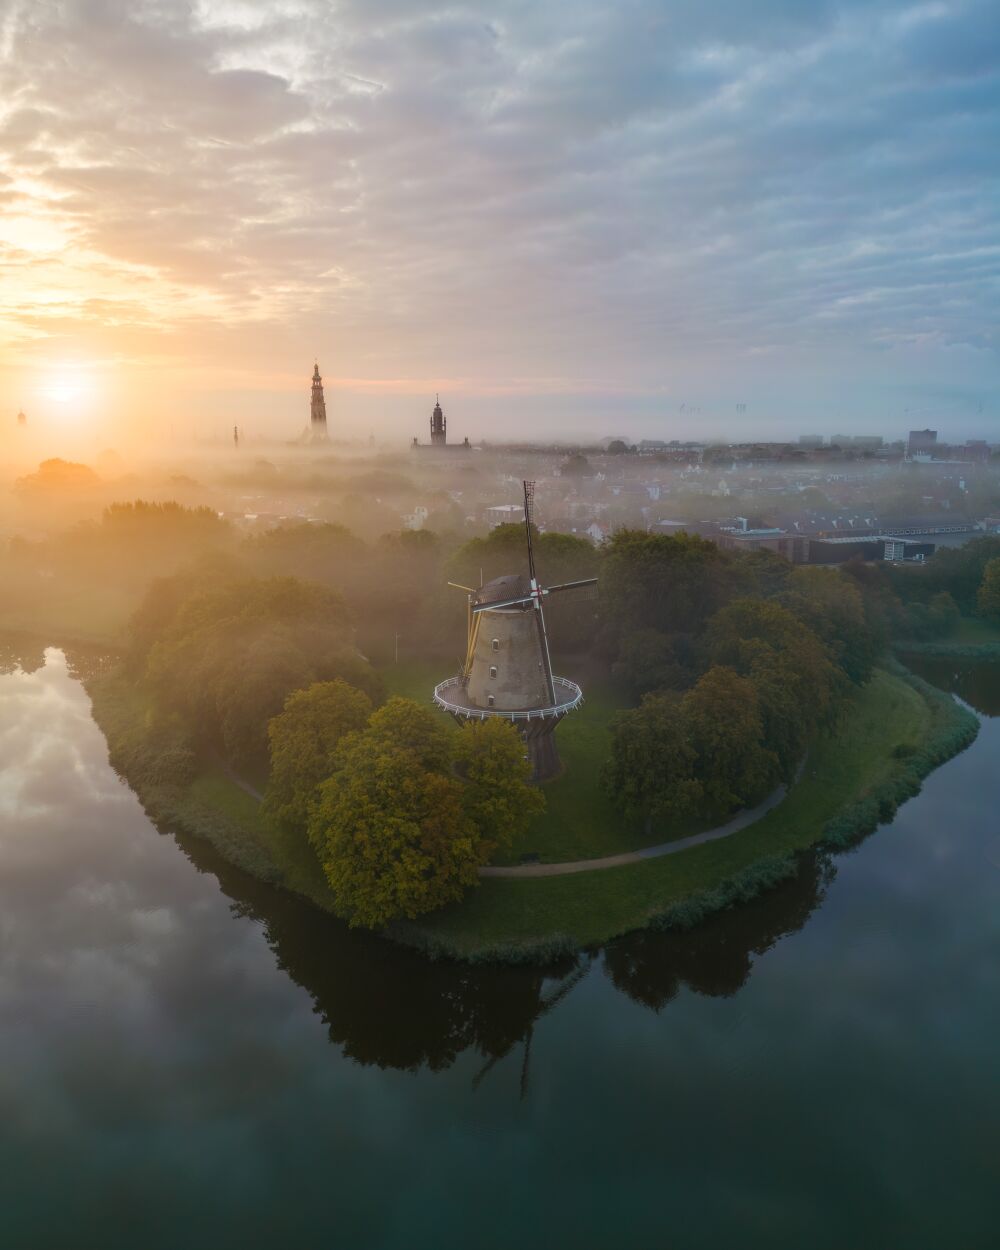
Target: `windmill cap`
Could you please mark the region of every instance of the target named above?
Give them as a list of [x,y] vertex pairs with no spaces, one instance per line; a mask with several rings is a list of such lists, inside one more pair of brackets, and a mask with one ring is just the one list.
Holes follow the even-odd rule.
[[531,585],[529,579],[519,574],[510,574],[493,579],[476,591],[475,604],[483,604],[502,601],[531,593]]

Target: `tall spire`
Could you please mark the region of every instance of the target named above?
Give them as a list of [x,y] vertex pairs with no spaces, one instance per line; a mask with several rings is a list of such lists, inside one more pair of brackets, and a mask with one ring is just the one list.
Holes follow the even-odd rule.
[[446,442],[446,420],[437,394],[435,405],[430,422],[430,434],[432,446],[444,446]]
[[328,442],[327,425],[327,418],[322,379],[316,361],[312,378],[311,401],[311,442]]

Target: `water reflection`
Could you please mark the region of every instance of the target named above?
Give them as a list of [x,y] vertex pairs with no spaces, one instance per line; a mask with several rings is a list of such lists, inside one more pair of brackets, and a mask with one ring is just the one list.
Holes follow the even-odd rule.
[[710,918],[691,931],[640,932],[606,947],[603,967],[615,986],[633,1000],[657,1012],[670,1002],[684,986],[702,995],[716,997],[733,995],[747,982],[756,956],[763,955],[784,937],[802,928],[821,902],[836,871],[829,856],[813,853],[803,856],[798,874],[748,903]]
[[[565,1001],[595,958],[585,955],[545,967],[482,967],[440,962],[347,927],[299,898],[258,881],[230,865],[204,841],[178,833],[175,839],[192,865],[217,881],[235,914],[259,923],[279,969],[309,994],[332,1042],[355,1063],[409,1071],[442,1071],[468,1050],[480,1056],[479,1080],[516,1048],[522,1048],[524,1081],[534,1025]],[[44,652],[24,641],[8,642],[2,657],[8,677],[5,727],[8,768],[7,810],[24,822],[33,814],[31,888],[24,877],[7,913],[16,920],[19,902],[64,890],[57,932],[69,953],[82,942],[95,921],[92,909],[81,906],[80,877],[87,879],[90,896],[104,895],[108,943],[123,921],[112,912],[127,895],[139,913],[153,905],[143,892],[146,858],[158,864],[163,855],[146,843],[134,800],[110,769],[83,690],[73,674],[100,670],[111,658],[98,651]],[[659,1012],[683,984],[703,995],[731,995],[746,981],[755,958],[770,949],[780,937],[802,926],[821,900],[832,868],[812,857],[799,876],[750,905],[726,913],[688,933],[643,933],[615,942],[604,951],[603,967],[614,986],[636,1002]],[[161,934],[132,934],[132,952],[156,946]],[[184,893],[180,878],[171,873],[179,907]],[[170,927],[181,922],[171,913]]]
[[58,652],[0,679],[0,1183],[5,1247],[73,1246],[84,1228],[104,1247],[334,1245],[373,1250],[642,1245],[848,1246],[995,1246],[996,1035],[1000,1032],[1000,874],[996,873],[996,769],[1000,724],[986,723],[975,746],[928,779],[922,794],[854,855],[837,857],[837,883],[821,857],[776,891],[686,934],[643,934],[550,969],[477,969],[437,963],[345,929],[307,904],[243,876],[198,842],[156,835],[131,791],[114,776],[83,690]]
[[417,953],[364,933],[356,932],[302,900],[259,881],[230,866],[202,841],[180,835],[177,840],[198,869],[214,874],[237,914],[259,921],[280,969],[309,993],[333,1043],[355,1062],[412,1071],[425,1067],[435,1072],[449,1067],[464,1050],[473,1049],[486,1059],[497,1060],[525,1041],[534,1022],[549,1009],[549,998],[572,976],[577,966],[571,959],[546,968],[491,968],[431,961]]
[[918,675],[931,684],[955,694],[982,715],[993,717],[1000,716],[1000,663],[955,657],[923,655],[909,655],[904,658],[907,666]]
[[[563,1002],[596,956],[586,955],[542,968],[470,966],[429,959],[369,935],[355,932],[301,900],[258,881],[227,864],[205,843],[182,835],[177,839],[193,863],[216,877],[237,913],[260,922],[279,967],[312,997],[315,1009],[344,1055],[360,1063],[415,1071],[423,1066],[435,1072],[450,1067],[464,1050],[474,1050],[486,1061],[478,1078],[518,1046],[524,1049],[523,1083],[527,1082],[527,1063],[534,1025]],[[747,980],[755,960],[785,936],[801,928],[821,902],[835,870],[828,856],[805,856],[800,874],[750,903],[717,916],[689,932],[641,932],[610,944],[603,950],[603,968],[616,988],[640,1005],[659,1012],[684,986],[709,997],[733,995]]]

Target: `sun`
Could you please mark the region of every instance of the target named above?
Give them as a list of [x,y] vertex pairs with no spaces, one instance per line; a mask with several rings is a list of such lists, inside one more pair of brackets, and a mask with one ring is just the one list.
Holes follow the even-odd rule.
[[48,400],[60,406],[78,405],[93,399],[95,392],[95,381],[89,370],[83,366],[72,364],[60,364],[53,367],[41,387],[41,394]]

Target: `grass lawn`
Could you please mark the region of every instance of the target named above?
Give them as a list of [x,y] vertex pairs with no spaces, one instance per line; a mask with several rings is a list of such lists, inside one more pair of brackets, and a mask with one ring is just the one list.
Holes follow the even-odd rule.
[[[585,701],[582,707],[566,717],[555,732],[564,770],[560,776],[541,785],[547,807],[517,842],[494,860],[499,864],[517,864],[524,855],[537,855],[541,861],[551,862],[604,856],[638,848],[693,832],[695,826],[649,835],[638,825],[628,824],[616,810],[600,785],[601,770],[610,753],[610,721],[625,704],[607,682],[585,684]],[[440,665],[409,662],[384,667],[381,672],[390,694],[398,694],[427,703],[435,683],[443,679]]]
[[950,635],[946,641],[971,644],[988,643],[1000,643],[1000,628],[980,618],[970,617],[962,617],[954,633]]
[[193,798],[222,813],[238,827],[254,835],[264,836],[265,832],[260,803],[241,788],[216,766],[209,764],[190,786],[189,791]]
[[671,855],[614,869],[557,877],[517,880],[488,878],[464,901],[416,927],[447,942],[453,949],[470,953],[490,945],[532,943],[561,933],[580,945],[598,942],[639,926],[665,906],[699,890],[708,889],[762,857],[802,849],[819,839],[824,823],[900,767],[892,752],[899,743],[918,744],[931,723],[931,709],[918,692],[901,680],[879,669],[870,684],[855,697],[836,734],[823,737],[813,748],[804,776],[781,805],[737,835]]

